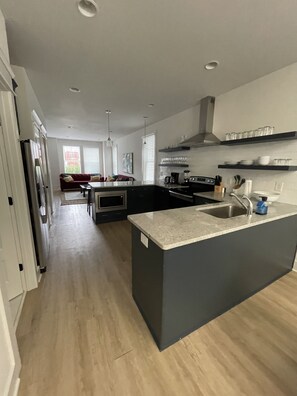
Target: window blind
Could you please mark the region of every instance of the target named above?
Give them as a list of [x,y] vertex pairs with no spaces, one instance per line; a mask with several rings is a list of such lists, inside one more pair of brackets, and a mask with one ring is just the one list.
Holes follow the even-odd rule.
[[113,145],[112,150],[112,166],[113,174],[116,175],[118,174],[118,149],[117,145]]
[[84,172],[87,173],[98,173],[100,172],[99,163],[99,148],[95,148],[83,147],[84,167]]
[[[143,181],[154,181],[155,177],[155,134],[152,134],[142,138],[143,140],[142,159]],[[143,143],[146,142],[146,144]]]

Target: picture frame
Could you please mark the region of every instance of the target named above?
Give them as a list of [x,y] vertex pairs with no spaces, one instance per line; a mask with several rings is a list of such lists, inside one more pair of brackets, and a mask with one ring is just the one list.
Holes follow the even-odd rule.
[[122,160],[122,164],[123,172],[130,174],[133,174],[133,153],[124,153],[123,156]]

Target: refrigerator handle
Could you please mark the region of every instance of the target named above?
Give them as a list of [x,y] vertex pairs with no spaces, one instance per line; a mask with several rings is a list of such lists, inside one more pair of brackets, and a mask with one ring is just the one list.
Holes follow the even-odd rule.
[[41,186],[39,185],[38,191],[38,195],[41,203],[40,191],[41,187],[43,190],[44,198],[44,206],[45,212],[43,213],[41,213],[41,219],[43,224],[46,224],[48,220],[48,209],[47,192],[46,187],[44,181],[43,171],[41,166],[40,161],[37,157],[35,160],[35,166],[38,166],[40,170],[40,178]]

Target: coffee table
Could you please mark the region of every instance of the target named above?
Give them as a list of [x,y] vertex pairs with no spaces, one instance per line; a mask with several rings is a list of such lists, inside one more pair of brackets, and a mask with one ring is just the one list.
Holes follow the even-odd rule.
[[81,184],[80,187],[80,193],[83,193],[83,197],[86,197],[86,190],[87,192],[92,189],[91,188],[88,184]]
[[91,215],[92,200],[91,199],[91,186],[87,184],[83,184],[85,185],[80,185],[80,192],[83,193],[84,198],[87,190],[87,212]]

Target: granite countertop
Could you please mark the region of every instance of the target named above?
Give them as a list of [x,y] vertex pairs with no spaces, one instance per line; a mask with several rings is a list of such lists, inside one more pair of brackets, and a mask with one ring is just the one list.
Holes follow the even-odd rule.
[[[226,206],[232,197],[228,196],[223,197],[220,193],[217,198],[221,197],[225,201],[209,205],[194,206],[178,209],[172,209],[156,212],[151,212],[133,215],[128,216],[129,221],[154,242],[163,250],[167,250],[215,237],[265,223],[294,215],[297,215],[297,206],[277,202],[269,206],[268,214],[263,216],[254,213],[250,218],[244,215],[226,219],[218,218],[202,212],[202,210],[218,206]],[[215,199],[214,193],[206,193],[207,198]]]
[[89,182],[88,184],[93,188],[107,188],[124,187],[128,187],[147,186],[152,186],[156,184],[153,182],[132,181],[116,181],[114,182]]
[[162,182],[153,182],[133,181],[118,181],[113,182],[91,182],[87,183],[94,189],[99,188],[110,188],[131,187],[152,186],[157,186],[169,189],[176,188],[188,188],[188,186],[183,186],[176,184],[166,184]]

